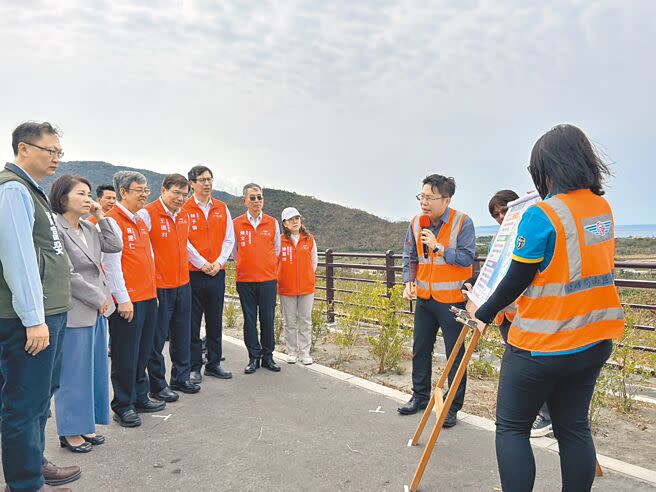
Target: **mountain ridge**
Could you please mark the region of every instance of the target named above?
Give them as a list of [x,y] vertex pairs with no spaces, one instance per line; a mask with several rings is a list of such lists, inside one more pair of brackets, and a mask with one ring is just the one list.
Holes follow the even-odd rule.
[[[336,251],[359,252],[370,252],[391,250],[398,253],[402,251],[405,235],[409,222],[405,221],[392,222],[365,211],[327,202],[311,196],[303,195],[290,191],[268,188],[264,188],[263,192],[265,199],[264,212],[280,220],[280,214],[285,207],[294,206],[300,211],[308,228],[315,236],[320,249],[330,248]],[[152,191],[149,202],[157,198],[165,174],[144,169],[127,166],[118,166],[102,161],[71,161],[60,163],[57,173],[43,181],[46,192],[57,177],[63,174],[81,175],[92,183],[94,195],[96,185],[112,183],[112,176],[118,171],[127,170],[137,171],[144,174]],[[221,190],[213,190],[213,196],[226,203],[233,218],[244,213],[246,209],[241,198]],[[186,175],[186,171],[180,174]]]

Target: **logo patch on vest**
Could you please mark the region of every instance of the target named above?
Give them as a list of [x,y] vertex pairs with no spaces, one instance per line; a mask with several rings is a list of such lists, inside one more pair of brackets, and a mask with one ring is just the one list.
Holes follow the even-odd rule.
[[584,230],[585,242],[586,245],[592,245],[601,243],[613,239],[613,224],[610,215],[606,214],[601,216],[583,219],[582,224]]
[[517,250],[521,250],[526,244],[526,238],[523,236],[518,236],[516,242],[516,248]]

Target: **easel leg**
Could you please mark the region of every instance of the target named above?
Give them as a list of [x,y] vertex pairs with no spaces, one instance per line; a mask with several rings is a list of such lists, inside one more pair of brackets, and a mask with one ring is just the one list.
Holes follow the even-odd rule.
[[441,408],[443,405],[443,390],[450,371],[455,361],[469,329],[466,325],[463,325],[461,332],[449,357],[443,372],[438,381],[432,395],[409,445],[413,446],[417,445],[429,417],[434,407],[437,416],[441,413]]
[[448,393],[448,395],[438,419],[432,431],[410,485],[409,490],[412,492],[416,492],[437,440],[448,412],[455,397],[456,392],[463,378],[469,362],[481,336],[481,332],[475,329],[466,350],[463,358],[459,366],[454,379],[453,384]]

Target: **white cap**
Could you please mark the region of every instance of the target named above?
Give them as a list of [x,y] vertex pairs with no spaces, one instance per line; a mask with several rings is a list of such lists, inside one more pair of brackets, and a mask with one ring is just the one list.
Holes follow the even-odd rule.
[[285,221],[297,216],[301,216],[300,212],[295,208],[293,207],[286,207],[282,212],[281,217],[282,221]]

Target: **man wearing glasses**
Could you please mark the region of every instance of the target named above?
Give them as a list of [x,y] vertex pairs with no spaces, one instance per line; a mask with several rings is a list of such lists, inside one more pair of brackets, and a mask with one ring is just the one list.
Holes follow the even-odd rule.
[[[172,389],[189,394],[198,393],[201,389],[199,385],[190,382],[191,312],[191,291],[188,266],[191,256],[198,257],[198,253],[188,241],[190,226],[188,214],[182,208],[188,196],[189,186],[187,179],[179,174],[171,174],[164,177],[160,197],[138,212],[149,230],[155,258],[157,294],[159,302],[157,318],[157,326],[151,359],[148,364],[148,371],[151,397],[166,402],[176,401],[179,397]],[[162,353],[167,335],[169,339],[169,351],[172,365],[171,369],[170,386],[166,381],[166,371],[164,358]]]
[[[243,199],[247,208],[247,212],[233,220],[236,239],[234,253],[236,260],[236,287],[241,303],[244,320],[244,341],[249,353],[249,363],[243,371],[247,374],[253,374],[261,366],[278,373],[281,368],[273,361],[274,339],[274,324],[277,287],[278,263],[281,245],[280,229],[276,219],[263,213],[263,200],[262,187],[252,182],[243,187]],[[260,337],[258,341],[257,324],[258,310],[260,318]]]
[[71,301],[69,261],[58,236],[50,203],[39,183],[44,177],[54,175],[62,154],[57,130],[49,123],[26,122],[18,126],[11,135],[15,162],[7,164],[0,174],[0,385],[2,392],[0,432],[2,436],[2,461],[7,490],[45,490],[70,491],[63,488],[54,489],[45,484],[64,484],[80,478],[79,466],[59,468],[44,458],[45,430],[52,394],[59,387],[63,333],[67,320],[67,313],[72,307]]
[[[447,357],[449,357],[462,328],[450,311],[451,304],[464,309],[465,299],[461,291],[462,284],[471,277],[476,250],[474,225],[471,219],[463,213],[449,207],[456,186],[454,178],[433,174],[424,179],[421,193],[417,195],[422,213],[430,219],[426,227],[422,227],[419,215],[413,218],[406,234],[403,256],[404,297],[409,300],[416,296],[414,327],[412,379],[413,383],[413,395],[407,404],[397,409],[401,415],[410,415],[426,408],[431,390],[432,355],[438,329],[442,330]],[[444,424],[448,428],[457,424],[457,412],[462,408],[466,386],[466,375],[458,389]],[[465,352],[462,346],[448,378],[450,385]]]
[[147,225],[137,214],[145,205],[150,192],[145,176],[135,171],[120,171],[113,176],[114,184],[119,200],[105,216],[114,219],[121,231],[124,247],[122,252],[103,254],[103,267],[113,295],[118,305],[116,310],[109,318],[109,328],[112,341],[111,362],[111,377],[114,395],[111,405],[115,419],[122,427],[136,427],[142,424],[137,412],[156,412],[165,408],[165,403],[150,400],[148,396],[149,385],[146,373],[146,367],[152,353],[154,336],[157,323],[157,295],[154,258]]
[[198,383],[202,380],[201,369],[203,364],[202,357],[202,343],[200,335],[201,322],[204,314],[205,321],[207,356],[204,375],[225,379],[232,379],[232,374],[220,365],[222,358],[222,319],[225,289],[225,267],[234,247],[234,229],[231,215],[226,204],[212,197],[213,181],[212,171],[206,166],[199,165],[192,168],[187,174],[193,191],[193,196],[188,199],[183,208],[188,213],[190,222],[189,239],[200,255],[196,260],[190,255],[189,271],[192,294],[191,334],[191,382]]

